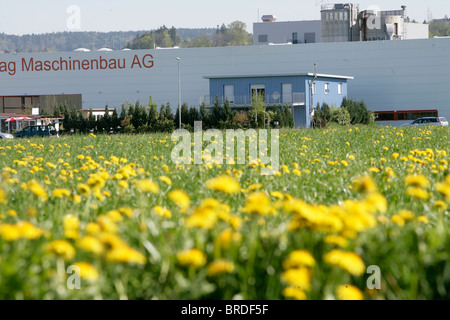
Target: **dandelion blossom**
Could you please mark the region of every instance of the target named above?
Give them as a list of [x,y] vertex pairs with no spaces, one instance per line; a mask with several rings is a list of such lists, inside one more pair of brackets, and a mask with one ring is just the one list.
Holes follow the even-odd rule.
[[191,266],[195,268],[201,267],[205,265],[206,263],[206,257],[203,252],[197,249],[192,249],[183,251],[177,253],[177,259],[180,265],[185,266]]
[[362,292],[355,286],[351,285],[339,285],[337,289],[337,298],[340,300],[364,300]]
[[208,276],[217,276],[226,273],[232,273],[235,269],[233,262],[224,259],[212,262],[208,265],[207,272]]
[[241,189],[239,182],[235,179],[229,176],[225,175],[206,181],[206,186],[207,188],[212,190],[219,191],[229,194],[233,194],[238,193]]
[[291,252],[288,258],[287,259],[283,261],[283,267],[286,269],[302,267],[313,267],[315,264],[315,260],[311,253],[305,250],[296,250],[292,252]]
[[327,263],[341,268],[353,275],[362,275],[365,271],[365,266],[363,261],[360,256],[355,253],[351,252],[346,252],[335,249],[324,255],[324,261]]
[[188,208],[190,205],[190,199],[186,192],[185,192],[181,190],[176,190],[169,192],[168,196],[171,201],[177,206],[181,208]]

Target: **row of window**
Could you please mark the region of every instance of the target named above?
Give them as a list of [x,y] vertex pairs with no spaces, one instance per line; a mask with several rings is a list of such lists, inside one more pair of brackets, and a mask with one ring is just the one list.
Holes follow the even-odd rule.
[[328,21],[347,21],[349,18],[349,12],[347,11],[341,11],[339,12],[326,12],[325,15],[325,20]]
[[[290,96],[292,97],[293,92],[292,89],[292,83],[282,83],[282,94],[285,99]],[[255,84],[251,86],[251,95],[265,94],[265,84]],[[224,85],[224,97],[229,98],[230,101],[233,100],[234,94],[234,85]],[[330,94],[330,83],[324,83],[324,94]],[[337,90],[337,94],[342,95],[343,93],[343,83],[338,83]],[[316,94],[316,87],[314,82],[312,88],[312,94]]]
[[[326,95],[330,93],[330,85],[329,83],[325,83],[324,86],[324,94],[326,94]],[[344,94],[343,93],[343,85],[342,83],[338,83],[338,88],[337,93],[340,95]],[[316,94],[316,87],[314,82],[312,85],[312,94]]]
[[[314,32],[306,32],[308,33],[304,33],[304,43],[315,43],[316,41],[316,33]],[[298,32],[292,32],[291,37],[290,39],[286,39],[286,42],[290,42],[293,44],[297,44],[300,42]],[[258,43],[267,43],[269,42],[268,35],[266,34],[260,34],[262,35],[258,35]]]

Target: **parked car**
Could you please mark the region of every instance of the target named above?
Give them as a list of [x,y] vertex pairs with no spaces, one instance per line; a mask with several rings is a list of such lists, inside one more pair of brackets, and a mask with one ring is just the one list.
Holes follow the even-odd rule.
[[12,134],[0,132],[0,140],[3,139],[12,139],[15,137]]
[[403,125],[408,127],[425,126],[431,125],[434,126],[448,126],[448,122],[445,117],[422,117],[424,118],[419,118],[410,123]]
[[33,125],[24,128],[16,133],[15,136],[16,138],[37,137],[53,137],[55,138],[60,136],[53,125]]

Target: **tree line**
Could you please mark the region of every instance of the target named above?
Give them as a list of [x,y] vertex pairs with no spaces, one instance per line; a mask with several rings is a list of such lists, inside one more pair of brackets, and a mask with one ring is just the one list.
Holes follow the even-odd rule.
[[[121,106],[120,113],[115,107],[111,110],[105,105],[104,116],[95,116],[91,108],[87,117],[75,109],[65,105],[56,107],[54,113],[54,117],[62,117],[62,130],[66,133],[124,133],[128,134],[139,133],[172,132],[180,127],[179,122],[179,111],[178,106],[173,113],[170,103],[163,104],[159,107],[151,98],[148,104],[142,104],[138,101],[134,103],[128,103]],[[213,106],[208,108],[203,102],[199,107],[190,107],[184,102],[181,108],[181,128],[193,131],[195,121],[202,121],[202,128],[206,130],[211,128],[222,129],[255,128],[282,127],[294,127],[294,122],[292,110],[288,105],[280,106],[259,107],[255,100],[250,108],[232,109],[227,99],[224,104],[220,104],[217,97]]]
[[214,32],[212,32],[201,34],[193,38],[185,36],[184,40],[178,34],[177,29],[173,27],[169,29],[165,25],[156,30],[138,35],[130,42],[126,46],[126,48],[133,49],[152,49],[158,47],[166,48],[176,46],[189,48],[190,47],[213,47],[236,46],[247,46],[253,44],[253,36],[246,31],[246,23],[239,21],[235,21],[227,25],[217,26]]

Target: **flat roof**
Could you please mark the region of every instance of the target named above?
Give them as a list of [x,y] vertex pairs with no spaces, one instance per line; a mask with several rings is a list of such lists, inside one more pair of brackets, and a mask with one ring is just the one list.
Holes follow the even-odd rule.
[[[278,77],[297,76],[297,77],[301,76],[305,76],[314,77],[314,73],[295,73],[293,74],[286,73],[282,74],[262,74],[256,75],[258,74],[236,75],[223,75],[205,76],[202,78],[209,79],[220,79],[241,78],[252,78],[273,77]],[[339,75],[323,74],[317,74],[317,77],[324,78],[330,78],[343,79],[352,80],[355,78],[352,76]]]

